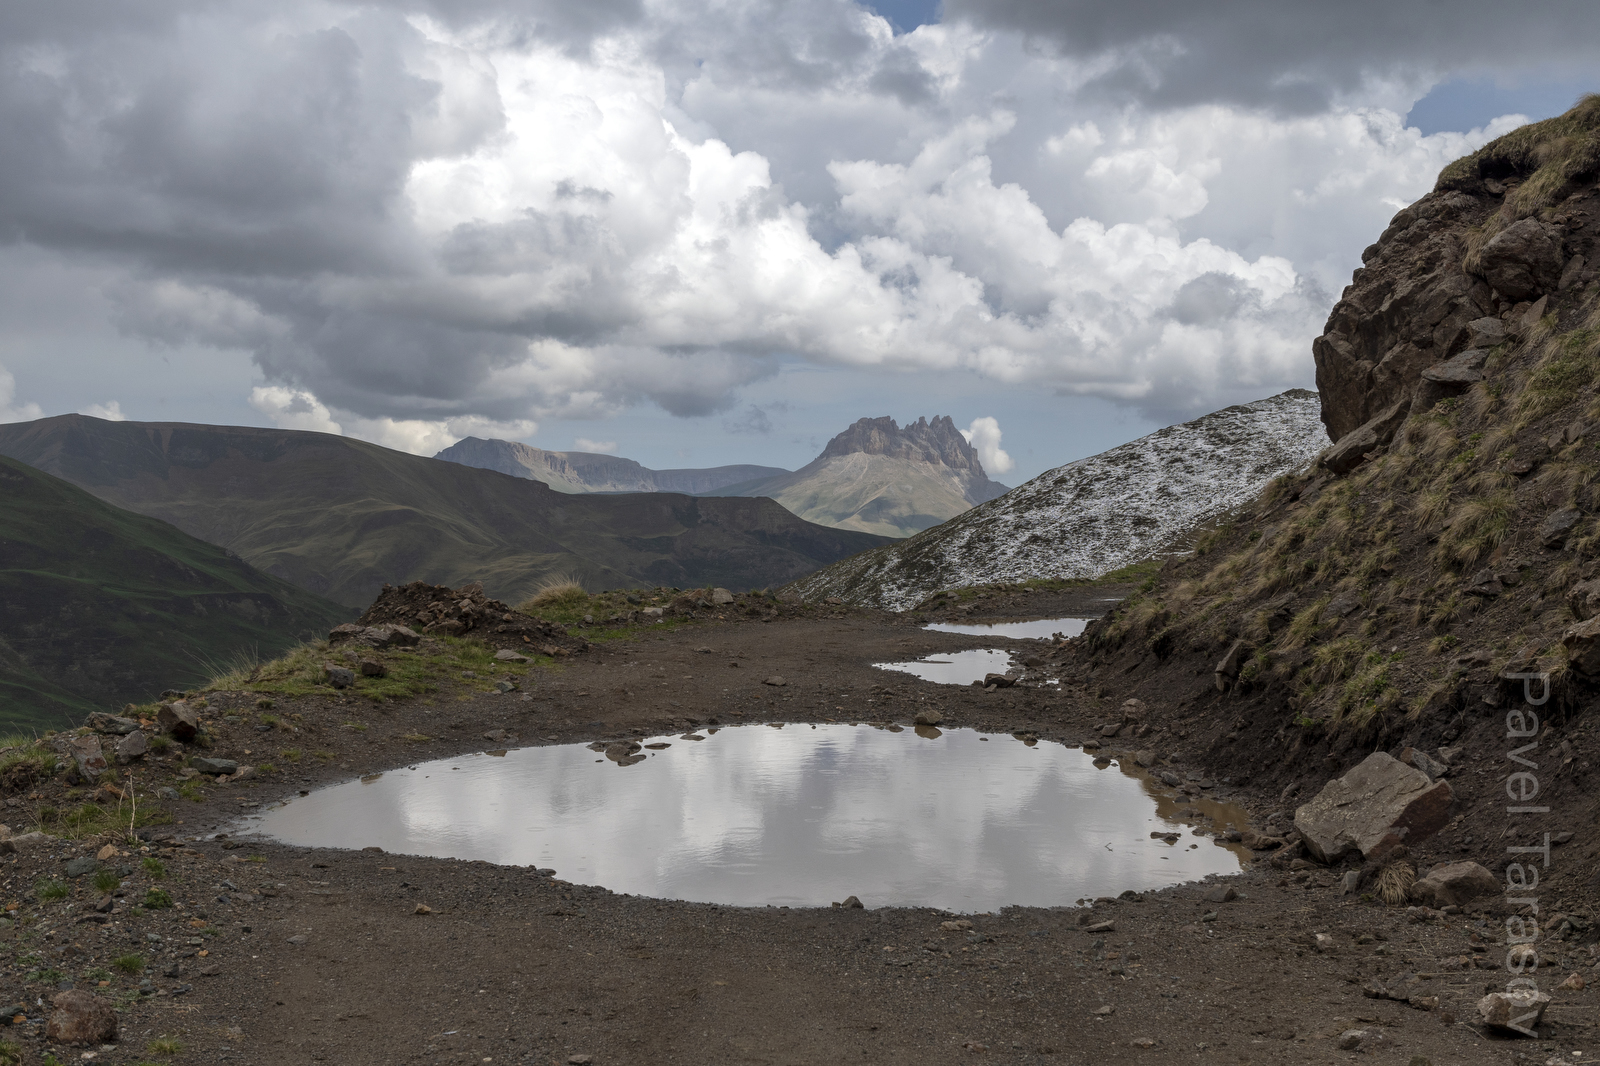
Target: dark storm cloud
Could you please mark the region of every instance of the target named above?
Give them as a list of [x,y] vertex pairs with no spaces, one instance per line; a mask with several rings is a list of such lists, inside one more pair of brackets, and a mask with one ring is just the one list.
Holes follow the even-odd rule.
[[1287,3],[1282,0],[1226,0],[1202,4],[1187,0],[1132,0],[1110,4],[1099,0],[946,0],[944,16],[991,28],[1019,30],[1073,57],[1112,57],[1113,65],[1090,86],[1110,95],[1163,107],[1220,101],[1299,115],[1325,109],[1338,93],[1356,89],[1369,75],[1426,77],[1448,70],[1548,69],[1570,63],[1592,70],[1593,42],[1600,37],[1600,7],[1589,0],[1560,0],[1510,9],[1498,2],[1471,0],[1445,4],[1426,0],[1359,0],[1347,3]]

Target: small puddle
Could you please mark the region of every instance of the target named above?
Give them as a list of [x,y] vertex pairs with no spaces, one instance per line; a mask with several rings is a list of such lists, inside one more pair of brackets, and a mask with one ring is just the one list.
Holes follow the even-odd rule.
[[1079,899],[1153,888],[1239,870],[1238,854],[1192,832],[1148,780],[1072,748],[961,729],[791,725],[707,729],[698,743],[674,736],[647,739],[639,752],[616,759],[577,743],[455,757],[330,787],[248,819],[242,829],[299,846],[358,848],[556,869],[562,879],[644,896],[738,905],[824,906],[855,894],[869,906],[929,906],[964,912],[989,911],[1006,905],[1069,906]]
[[975,681],[980,681],[989,673],[1005,674],[1014,665],[1009,651],[990,649],[978,649],[958,652],[936,654],[922,660],[872,664],[879,669],[911,673],[923,680],[939,684],[968,685]]
[[1049,639],[1059,634],[1064,637],[1075,637],[1081,634],[1091,619],[1079,618],[1057,618],[1007,623],[977,624],[934,623],[922,628],[936,632],[1002,637],[1016,639]]

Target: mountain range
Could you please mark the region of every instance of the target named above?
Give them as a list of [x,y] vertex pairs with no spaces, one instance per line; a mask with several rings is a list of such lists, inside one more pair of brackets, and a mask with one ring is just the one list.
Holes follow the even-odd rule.
[[725,486],[789,473],[781,468],[752,465],[735,465],[698,469],[650,470],[634,460],[601,453],[548,451],[521,442],[468,437],[437,453],[435,458],[538,481],[561,493],[675,492],[689,494],[706,494]]
[[153,697],[164,688],[194,685],[241,657],[269,657],[354,617],[355,612],[257,570],[225,549],[194,538],[163,522],[116,508],[63,481],[11,459],[0,457],[0,708],[0,729],[67,726],[87,713]]
[[701,496],[769,497],[806,522],[898,538],[926,529],[1005,492],[1007,487],[989,479],[977,454],[947,415],[900,426],[890,417],[862,418],[832,439],[815,460],[796,471],[756,466],[726,466],[702,469],[651,470],[632,460],[592,453],[547,451],[517,442],[468,438],[436,454],[437,458],[539,481],[567,493],[682,492]]
[[554,575],[571,575],[592,588],[719,585],[737,589],[778,585],[884,541],[868,534],[808,524],[770,500],[701,498],[665,493],[614,495],[559,493],[536,481],[394,451],[351,438],[311,432],[171,423],[113,422],[81,415],[68,415],[0,426],[0,452],[63,479],[118,507],[169,522],[194,537],[227,548],[263,571],[348,607],[366,607],[384,584],[420,580],[455,586],[479,580],[493,597],[517,603]]
[[914,537],[843,560],[795,582],[793,588],[809,598],[837,596],[856,604],[902,611],[943,589],[1039,577],[1090,578],[1180,547],[1197,527],[1250,501],[1272,478],[1304,468],[1328,444],[1317,394],[1298,389],[1161,430],[1098,455],[1050,470],[1025,484]]

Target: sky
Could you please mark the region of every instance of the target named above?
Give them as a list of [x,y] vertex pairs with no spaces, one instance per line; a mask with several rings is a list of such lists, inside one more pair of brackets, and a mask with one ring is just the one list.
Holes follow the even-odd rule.
[[113,418],[259,425],[340,432],[428,455],[469,434],[624,455],[656,468],[752,463],[798,468],[857,417],[950,415],[972,438],[992,477],[1011,485],[1175,422],[1315,382],[1309,346],[1367,246],[1397,210],[1428,191],[1442,165],[1524,122],[1558,114],[1600,83],[1600,6],[1545,2],[1506,20],[1500,5],[1411,1],[1325,5],[1064,0],[699,0],[375,0],[371,1],[15,0],[0,7],[0,422],[73,412]]

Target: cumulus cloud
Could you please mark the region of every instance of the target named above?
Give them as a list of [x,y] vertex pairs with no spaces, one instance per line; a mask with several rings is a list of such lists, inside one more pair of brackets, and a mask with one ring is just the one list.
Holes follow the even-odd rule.
[[[1171,419],[1310,381],[1309,345],[1362,245],[1447,162],[1500,128],[1424,137],[1398,117],[1427,83],[1384,58],[1362,59],[1341,14],[1233,2],[1220,18],[1272,54],[1251,59],[1190,6],[1013,5],[1006,0],[949,0],[947,22],[900,34],[861,6],[836,0],[745,0],[713,18],[676,0],[506,6],[484,0],[391,0],[369,5],[293,0],[267,9],[200,1],[181,5],[6,8],[0,21],[0,240],[23,241],[116,273],[102,292],[124,332],[157,343],[250,352],[263,378],[249,402],[282,427],[349,433],[425,454],[467,433],[527,437],[540,419],[606,418],[647,402],[686,419],[739,410],[741,389],[774,376],[783,359],[920,374],[974,373],[1017,386],[1102,397]],[[1305,41],[1326,27],[1340,55],[1310,63]],[[770,432],[764,412],[725,418],[728,432]],[[1379,23],[1412,26],[1407,7],[1378,11]]]
[[365,418],[331,409],[306,391],[282,386],[263,386],[252,389],[249,403],[281,429],[296,430],[355,436],[387,447],[420,455],[433,455],[467,436],[509,439],[531,436],[537,431],[537,423],[530,421],[503,422],[469,416],[434,420],[422,419]]
[[1014,467],[1013,459],[1000,447],[1001,431],[997,419],[987,416],[974,419],[966,430],[960,432],[976,452],[987,473],[993,475],[1006,473]]
[[577,436],[574,440],[574,451],[604,454],[615,454],[618,450],[618,441],[599,441]]
[[112,400],[105,403],[92,404],[82,409],[78,413],[83,415],[111,421],[125,421],[126,417],[120,407],[120,401]]
[[0,366],[0,423],[8,423],[34,420],[43,416],[43,411],[36,402],[18,402],[16,395],[16,385],[14,377],[4,366]]

